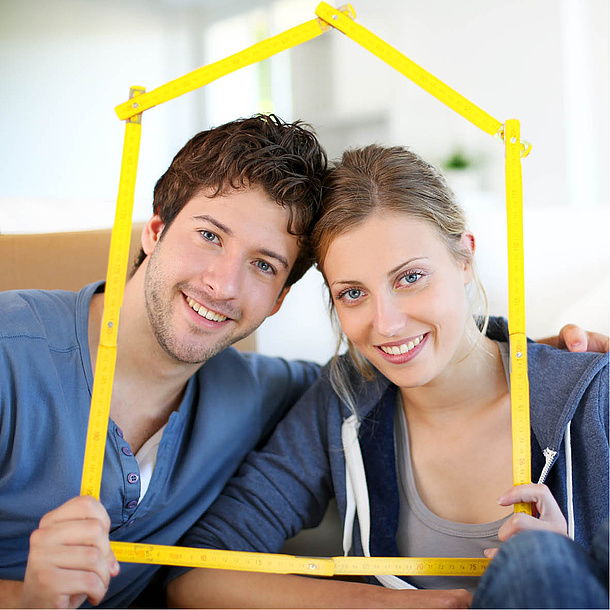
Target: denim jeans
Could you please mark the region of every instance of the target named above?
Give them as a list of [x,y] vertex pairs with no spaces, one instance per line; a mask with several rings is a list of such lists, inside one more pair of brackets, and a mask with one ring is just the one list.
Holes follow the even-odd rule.
[[609,539],[608,519],[596,535],[589,553],[569,538],[549,532],[533,531],[517,534],[504,543],[482,577],[473,600],[472,608],[609,608],[608,585],[608,567]]

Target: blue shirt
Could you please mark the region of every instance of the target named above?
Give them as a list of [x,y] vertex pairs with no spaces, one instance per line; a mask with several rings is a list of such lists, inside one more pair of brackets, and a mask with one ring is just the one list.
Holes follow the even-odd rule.
[[[104,287],[100,281],[76,293],[63,291],[11,291],[0,293],[0,509],[0,579],[23,580],[29,548],[29,537],[43,515],[79,493],[93,379],[88,342],[88,314],[92,295]],[[138,464],[116,423],[109,421],[100,498],[111,518],[111,540],[173,545],[206,510],[248,452],[260,442],[318,375],[318,366],[252,354],[241,354],[231,347],[211,359],[189,380],[180,408],[171,415],[160,442],[155,469],[147,492],[138,504],[140,486]],[[150,581],[159,566],[123,564],[119,576],[112,580],[102,607],[126,607]]]

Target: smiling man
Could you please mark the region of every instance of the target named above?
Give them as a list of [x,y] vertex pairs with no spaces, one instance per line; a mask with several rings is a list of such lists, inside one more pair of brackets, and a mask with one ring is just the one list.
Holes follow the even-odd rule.
[[174,545],[209,506],[250,449],[254,448],[318,375],[317,365],[241,353],[227,347],[249,334],[279,309],[291,286],[311,265],[308,237],[318,206],[327,157],[312,132],[298,123],[286,123],[272,115],[258,115],[200,133],[187,143],[154,188],[154,214],[143,231],[141,254],[125,287],[100,501],[78,496],[104,296],[104,281],[89,285],[79,292],[10,291],[0,294],[0,445],[0,605],[6,607],[74,607],[86,602],[111,607],[127,607],[153,578],[157,565],[117,564],[108,539]]

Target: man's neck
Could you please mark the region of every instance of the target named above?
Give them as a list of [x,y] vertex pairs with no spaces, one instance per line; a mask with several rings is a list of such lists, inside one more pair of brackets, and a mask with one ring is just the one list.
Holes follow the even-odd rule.
[[[179,408],[187,381],[202,365],[181,363],[170,357],[159,345],[149,324],[144,301],[142,281],[137,273],[126,285],[119,328],[117,356],[110,411],[110,416],[122,430],[134,453],[159,429],[167,422],[171,413]],[[93,296],[90,307],[89,324],[89,347],[93,371],[95,370],[103,309],[104,295],[100,293]]]

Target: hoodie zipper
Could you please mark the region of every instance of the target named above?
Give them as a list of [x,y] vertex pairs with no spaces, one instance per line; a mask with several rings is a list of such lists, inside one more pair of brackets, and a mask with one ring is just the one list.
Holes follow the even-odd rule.
[[557,454],[557,451],[554,451],[547,447],[543,450],[543,454],[545,458],[545,465],[542,471],[539,479],[537,484],[542,484],[545,480]]

